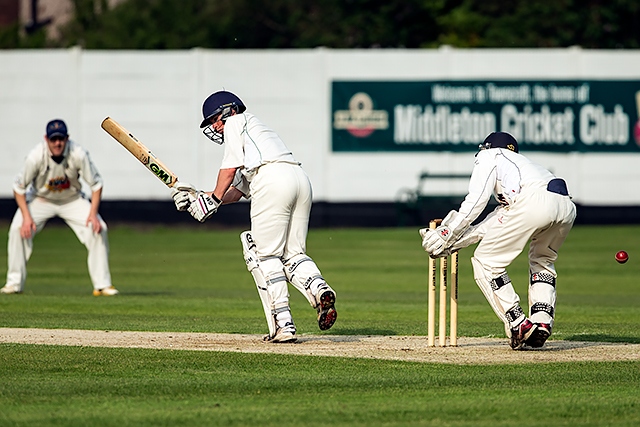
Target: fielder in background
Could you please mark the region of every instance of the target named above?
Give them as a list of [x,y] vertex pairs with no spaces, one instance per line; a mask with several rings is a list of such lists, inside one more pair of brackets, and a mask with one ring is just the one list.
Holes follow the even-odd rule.
[[[576,218],[576,208],[570,197],[565,181],[520,154],[517,141],[507,132],[494,132],[489,135],[479,147],[469,185],[469,192],[458,211],[451,211],[435,230],[421,229],[422,246],[433,257],[442,256],[480,241],[471,259],[475,280],[498,317],[503,321],[512,349],[519,349],[526,345],[535,348],[542,347],[552,332],[556,301],[556,262],[559,249],[565,240]],[[506,269],[523,250],[529,241],[529,283],[528,292],[529,316],[521,309],[519,296],[515,291]],[[493,194],[500,205],[476,226],[470,226],[483,211]]]
[[[98,213],[103,185],[101,177],[92,162],[87,151],[69,139],[66,124],[61,120],[57,119],[49,122],[46,127],[45,141],[31,150],[27,156],[21,173],[16,177],[13,187],[15,199],[18,207],[9,229],[8,244],[8,268],[6,285],[0,289],[0,293],[7,294],[21,293],[24,288],[27,272],[26,265],[32,253],[34,236],[43,229],[48,220],[56,216],[64,220],[88,251],[88,269],[94,289],[93,296],[109,296],[118,294],[117,290],[112,286],[108,258],[108,249],[107,226]],[[82,194],[80,177],[88,184],[92,192],[90,201]]]
[[301,292],[316,310],[318,325],[322,331],[332,327],[337,317],[335,306],[336,294],[323,278],[316,264],[306,253],[306,242],[312,199],[312,188],[309,178],[279,136],[246,110],[246,106],[234,93],[219,91],[209,96],[203,103],[203,120],[200,126],[207,137],[218,144],[224,144],[224,152],[215,189],[209,192],[197,191],[191,184],[175,183],[173,197],[177,210],[187,210],[196,220],[203,222],[216,212],[220,204],[233,203],[244,197],[251,201],[251,230],[241,234],[245,262],[255,281],[270,331],[264,340],[279,343],[296,341],[296,329],[289,306],[288,282]]

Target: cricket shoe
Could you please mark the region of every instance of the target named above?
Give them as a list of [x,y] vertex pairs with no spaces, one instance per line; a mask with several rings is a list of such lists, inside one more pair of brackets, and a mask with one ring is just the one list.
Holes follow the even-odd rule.
[[291,322],[287,322],[285,326],[277,329],[275,335],[266,340],[275,343],[294,343],[297,339],[296,334],[296,330],[295,325]]
[[512,349],[517,350],[521,349],[527,340],[536,332],[537,326],[530,321],[530,320],[525,318],[525,319],[517,328],[512,328],[511,333],[511,340],[510,345]]
[[13,285],[7,284],[4,287],[0,288],[0,293],[5,294],[18,294],[22,293],[22,289],[20,289],[17,285]]
[[94,289],[93,294],[95,296],[111,296],[119,294],[119,292],[115,287],[111,286],[106,288],[100,289]]
[[337,312],[335,308],[335,299],[336,301],[335,293],[331,290],[325,290],[320,296],[318,306],[317,304],[318,321],[318,325],[320,330],[327,330],[331,328],[335,322],[337,318]]
[[526,345],[534,348],[538,348],[543,347],[546,341],[551,335],[551,328],[550,324],[542,323],[537,323],[535,331],[525,341]]

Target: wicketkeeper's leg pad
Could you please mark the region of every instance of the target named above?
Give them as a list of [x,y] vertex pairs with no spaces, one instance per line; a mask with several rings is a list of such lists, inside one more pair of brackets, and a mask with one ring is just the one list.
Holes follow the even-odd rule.
[[519,298],[506,272],[502,275],[496,278],[490,278],[491,271],[483,266],[481,262],[472,256],[471,260],[474,272],[474,279],[497,316],[504,324],[506,336],[511,337],[511,324],[510,319],[507,319],[506,313],[515,306],[519,306]]
[[305,296],[313,308],[317,308],[320,296],[327,290],[331,290],[335,297],[335,292],[326,282],[314,261],[307,254],[298,254],[287,260],[284,265],[287,279],[293,286]]
[[533,323],[545,323],[553,326],[556,300],[556,277],[548,271],[532,273],[530,277],[529,292],[529,296],[530,318]]

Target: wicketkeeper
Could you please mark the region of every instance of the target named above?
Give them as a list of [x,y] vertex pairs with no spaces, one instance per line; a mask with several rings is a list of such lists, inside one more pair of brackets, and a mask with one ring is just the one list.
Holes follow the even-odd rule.
[[203,120],[200,126],[207,137],[219,144],[224,144],[224,153],[215,188],[212,192],[198,191],[190,184],[176,183],[173,197],[178,210],[187,210],[198,221],[203,222],[216,212],[221,204],[236,202],[244,196],[251,201],[251,230],[241,234],[245,262],[255,281],[266,316],[269,332],[265,339],[272,342],[292,342],[296,340],[296,328],[291,315],[287,282],[291,284],[302,293],[316,310],[319,329],[324,330],[331,328],[336,320],[335,293],[322,276],[316,264],[306,253],[306,242],[312,198],[312,187],[308,177],[279,136],[246,110],[246,106],[234,93],[219,91],[209,96],[203,103]]
[[[479,147],[469,185],[469,191],[458,211],[451,211],[436,230],[421,229],[422,246],[433,257],[442,256],[475,243],[479,243],[471,259],[475,280],[498,317],[503,321],[512,349],[519,349],[525,345],[532,347],[542,347],[552,332],[556,302],[556,274],[555,264],[559,249],[565,240],[576,218],[576,207],[572,201],[565,181],[520,154],[517,141],[507,132],[494,132],[489,135]],[[513,286],[506,269],[522,251],[529,241],[529,257],[528,318],[520,305],[520,299]],[[478,225],[471,226],[487,206],[492,194],[500,204]]]

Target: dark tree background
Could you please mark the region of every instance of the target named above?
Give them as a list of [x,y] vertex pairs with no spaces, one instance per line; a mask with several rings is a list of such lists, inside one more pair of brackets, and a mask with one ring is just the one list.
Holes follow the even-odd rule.
[[445,44],[457,47],[531,47],[566,47],[575,45],[593,49],[636,49],[640,42],[640,1],[633,0],[409,0],[129,0],[109,9],[106,0],[74,0],[76,16],[63,30],[60,40],[47,40],[43,30],[21,37],[18,25],[0,29],[0,48],[68,47],[78,45],[88,49],[186,49],[195,47],[225,49],[285,49],[325,47],[334,48],[432,48]]

